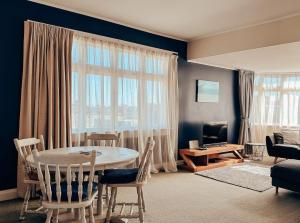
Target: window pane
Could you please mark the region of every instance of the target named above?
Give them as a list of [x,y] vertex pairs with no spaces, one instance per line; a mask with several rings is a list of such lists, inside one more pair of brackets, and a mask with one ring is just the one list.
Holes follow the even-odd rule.
[[122,70],[135,71],[139,71],[139,67],[140,61],[139,56],[133,53],[125,52],[120,51],[118,54],[118,69]]
[[86,75],[86,127],[90,129],[100,129],[103,131],[107,131],[112,128],[111,117],[111,77],[91,74]]
[[[147,97],[147,102],[146,106],[149,113],[147,123],[148,121],[148,125],[155,129],[163,128],[166,127],[166,106],[167,102],[165,101],[166,95],[165,89],[163,86],[163,82],[159,81],[155,81],[149,80],[146,83],[145,95],[146,93]],[[152,121],[155,120],[155,122]]]
[[162,58],[147,57],[146,60],[146,73],[151,74],[155,74],[164,75],[164,69],[163,65],[164,63]]
[[90,45],[90,46],[87,47],[87,64],[100,66],[103,67],[110,67],[111,64],[110,59],[110,53],[108,49],[104,48],[102,48]]
[[72,72],[72,107],[72,128],[78,128],[78,124],[77,124],[76,120],[78,120],[79,116],[79,108],[80,104],[79,99],[79,82],[78,77],[79,79],[78,73],[74,72]]
[[138,118],[138,81],[135,79],[123,78],[119,78],[118,81],[118,104],[117,125],[117,129],[120,130],[128,130],[137,128]]
[[75,41],[72,46],[72,63],[78,63],[79,59],[79,54],[78,45]]

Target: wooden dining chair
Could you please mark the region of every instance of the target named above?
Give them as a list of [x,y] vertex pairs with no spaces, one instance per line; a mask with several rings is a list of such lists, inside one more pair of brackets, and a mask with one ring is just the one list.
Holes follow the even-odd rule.
[[[43,196],[42,206],[48,209],[46,223],[50,223],[53,215],[54,215],[53,221],[58,223],[58,217],[59,209],[80,209],[81,219],[81,223],[86,223],[85,213],[85,209],[89,207],[89,223],[95,223],[93,212],[93,202],[98,192],[97,189],[97,184],[93,182],[94,178],[95,169],[96,151],[93,150],[90,154],[81,154],[77,153],[71,154],[45,154],[39,153],[36,149],[33,152],[34,161],[37,168],[41,191]],[[55,171],[55,182],[51,182],[50,171]],[[89,181],[83,181],[84,172],[89,174]],[[78,177],[76,181],[72,181],[74,172],[78,173]],[[67,176],[65,181],[61,179],[61,174],[63,173]]]
[[120,133],[85,133],[84,140],[85,138],[85,146],[90,146],[88,145],[95,146],[111,146],[109,147],[115,146],[115,147],[119,146],[120,140]]
[[[139,218],[140,222],[141,223],[145,222],[144,221],[145,204],[143,192],[142,188],[145,183],[146,185],[150,171],[150,167],[151,159],[155,143],[154,139],[148,138],[145,150],[138,168],[126,169],[113,169],[104,171],[104,174],[100,181],[102,185],[106,184],[107,186],[111,188],[111,194],[108,207],[106,218],[106,223],[110,223],[112,212],[114,212],[116,205],[120,205],[121,209],[119,214],[114,217],[121,218]],[[126,202],[118,203],[116,202],[117,194],[117,187],[135,187],[137,191],[138,196],[137,203],[130,203]],[[129,214],[123,214],[126,205],[130,205],[130,210]],[[138,213],[134,214],[133,209],[134,205],[138,207]],[[99,191],[101,197],[102,190],[101,188]]]
[[36,169],[31,167],[26,160],[27,156],[32,154],[33,149],[45,150],[44,138],[41,134],[40,138],[33,138],[19,139],[15,138],[14,141],[15,146],[17,150],[24,169],[25,176],[23,181],[26,186],[26,190],[23,203],[19,217],[19,220],[24,220],[26,216],[24,216],[28,213],[38,213],[42,209],[40,208],[39,208],[35,210],[28,210],[28,207],[29,201],[32,196],[32,192],[35,191],[37,185],[39,185],[38,177]]
[[[116,133],[85,133],[84,136],[85,146],[106,146],[115,147],[119,146],[120,140],[120,133],[114,132]],[[102,195],[101,202],[103,202],[102,198],[103,199],[104,199],[106,204],[108,205],[109,197],[109,192],[107,186],[105,189],[106,193]],[[104,205],[99,202],[97,202],[97,210],[99,210],[101,205]],[[102,172],[100,171],[96,173],[100,179],[102,176]],[[98,201],[101,199],[99,197]]]

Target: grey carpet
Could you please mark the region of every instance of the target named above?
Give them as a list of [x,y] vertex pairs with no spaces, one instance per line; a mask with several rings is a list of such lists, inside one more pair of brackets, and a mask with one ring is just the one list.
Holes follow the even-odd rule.
[[[148,184],[144,188],[144,192],[146,204],[145,223],[254,223],[300,223],[300,194],[281,189],[279,189],[279,195],[275,196],[275,189],[265,191],[264,193],[260,193],[209,179],[204,177],[195,176],[194,173],[184,172],[176,173],[164,173],[153,175]],[[12,201],[0,202],[0,223],[14,223],[18,221],[18,214],[21,204],[21,199]],[[127,188],[121,188],[118,192],[118,201],[132,201],[136,200],[136,189]],[[45,223],[45,215],[31,215],[27,219],[21,223]],[[129,223],[139,223],[139,220],[130,220]]]
[[260,192],[266,191],[272,187],[271,182],[270,171],[270,167],[260,165],[255,163],[245,162],[245,163],[233,165],[233,166],[224,167],[208,170],[202,171],[195,173],[195,174],[209,178],[226,183],[245,188]]

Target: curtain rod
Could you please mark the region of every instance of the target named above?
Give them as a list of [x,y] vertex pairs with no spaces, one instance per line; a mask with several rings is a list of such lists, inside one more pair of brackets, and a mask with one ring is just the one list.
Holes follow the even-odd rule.
[[171,51],[153,47],[141,44],[131,42],[114,38],[109,37],[97,34],[91,33],[86,32],[68,28],[54,25],[41,22],[27,19],[27,21],[31,22],[38,23],[46,25],[54,26],[60,28],[72,31],[79,34],[88,36],[103,40],[107,40],[108,41],[121,43],[134,46],[136,47],[140,47],[145,48],[150,50],[166,52],[166,53],[170,53],[174,55],[178,55],[178,53],[174,51]]

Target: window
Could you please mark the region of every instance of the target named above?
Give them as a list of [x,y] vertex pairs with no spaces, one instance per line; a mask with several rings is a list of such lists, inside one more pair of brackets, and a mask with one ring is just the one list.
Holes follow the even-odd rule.
[[[99,132],[112,131],[122,131],[142,129],[148,130],[153,129],[168,129],[167,122],[169,110],[168,102],[168,85],[169,66],[170,55],[163,53],[152,52],[142,49],[138,49],[125,46],[114,43],[109,43],[86,38],[75,37],[73,44],[72,55],[72,124],[73,132],[78,132],[95,131]],[[176,87],[176,78],[174,83]]]
[[300,125],[300,76],[299,74],[258,74],[255,78],[255,83],[253,101],[251,117],[251,123],[254,125],[285,126],[290,127],[299,127]]

